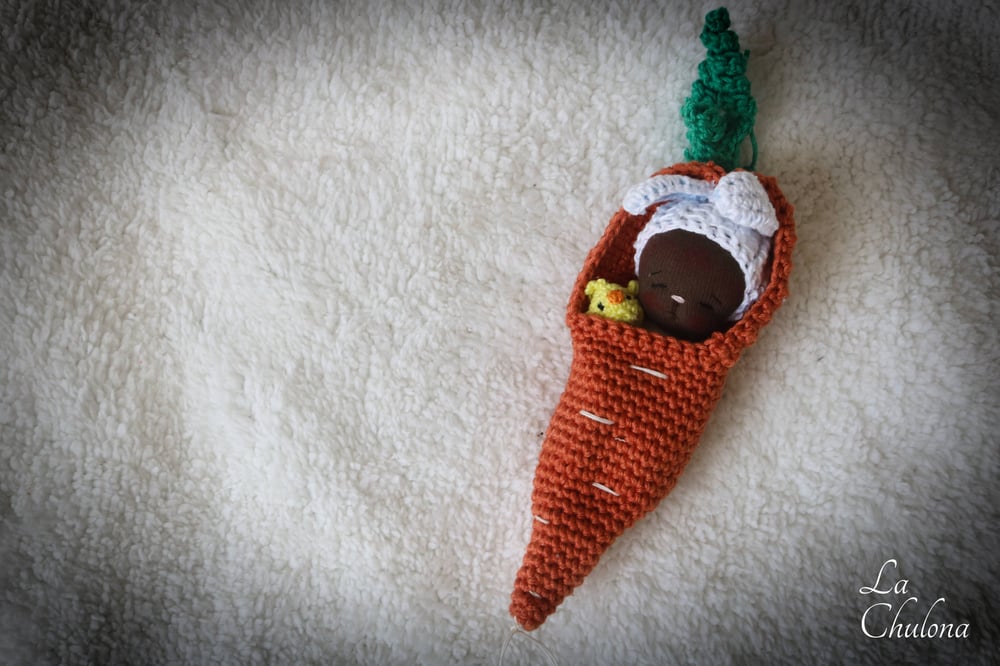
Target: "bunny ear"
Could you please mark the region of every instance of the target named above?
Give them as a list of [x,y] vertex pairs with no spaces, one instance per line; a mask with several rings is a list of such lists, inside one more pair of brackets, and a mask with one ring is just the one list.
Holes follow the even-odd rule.
[[675,194],[682,194],[707,196],[711,193],[713,188],[712,183],[707,181],[674,174],[665,174],[650,178],[630,189],[623,200],[623,208],[632,215],[642,214],[649,206],[663,201]]
[[724,175],[719,181],[710,197],[720,214],[739,225],[750,228],[767,237],[773,236],[779,226],[775,211],[763,187],[754,173],[745,171],[736,171]]

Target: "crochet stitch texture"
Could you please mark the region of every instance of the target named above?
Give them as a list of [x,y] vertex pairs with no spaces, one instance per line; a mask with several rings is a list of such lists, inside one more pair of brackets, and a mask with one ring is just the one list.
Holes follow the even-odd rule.
[[707,57],[698,66],[699,78],[693,82],[691,95],[682,106],[681,113],[688,130],[687,138],[690,143],[684,154],[685,159],[704,162],[713,161],[728,170],[736,168],[742,142],[749,136],[754,154],[747,168],[752,170],[756,162],[757,146],[753,131],[757,110],[746,73],[749,52],[741,52],[737,34],[730,30],[730,18],[726,8],[719,8],[707,14],[700,38],[707,51]]
[[[579,586],[614,540],[668,495],[686,466],[721,392],[727,373],[785,299],[795,238],[793,210],[772,177],[757,176],[768,194],[779,221],[769,265],[770,278],[758,301],[730,328],[699,343],[686,342],[631,325],[586,314],[588,299],[584,292],[587,282],[600,276],[622,284],[634,277],[634,241],[656,208],[635,216],[622,209],[613,216],[601,240],[590,252],[574,286],[566,312],[574,349],[569,379],[548,428],[537,465],[532,498],[533,529],[523,562],[516,576],[510,612],[524,630],[535,630]],[[712,163],[686,163],[667,168],[657,174],[679,174],[716,182],[726,171]]]

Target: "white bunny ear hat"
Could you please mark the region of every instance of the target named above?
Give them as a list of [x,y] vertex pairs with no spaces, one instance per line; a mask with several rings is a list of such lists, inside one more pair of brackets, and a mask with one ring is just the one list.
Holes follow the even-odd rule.
[[663,175],[655,176],[632,188],[624,197],[623,208],[632,215],[642,215],[651,205],[660,204],[635,241],[635,265],[637,274],[640,256],[648,240],[658,234],[678,229],[705,236],[723,248],[737,261],[744,275],[746,287],[743,301],[729,319],[739,320],[764,290],[766,278],[766,267],[772,237],[779,227],[776,213],[763,187],[753,172],[735,171],[722,176],[717,184],[680,175]]

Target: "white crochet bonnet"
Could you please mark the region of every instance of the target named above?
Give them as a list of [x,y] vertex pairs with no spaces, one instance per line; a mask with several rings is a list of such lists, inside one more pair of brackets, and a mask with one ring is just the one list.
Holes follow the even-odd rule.
[[740,319],[763,291],[767,277],[766,268],[772,237],[779,227],[775,211],[764,189],[755,175],[746,171],[734,171],[721,177],[718,183],[673,174],[655,176],[632,188],[624,197],[623,208],[632,215],[641,215],[652,205],[661,204],[638,235],[635,244],[635,267],[638,274],[640,256],[648,240],[658,234],[677,229],[689,231],[706,237],[725,249],[738,263],[743,273],[746,284],[743,301],[729,318],[734,321]]

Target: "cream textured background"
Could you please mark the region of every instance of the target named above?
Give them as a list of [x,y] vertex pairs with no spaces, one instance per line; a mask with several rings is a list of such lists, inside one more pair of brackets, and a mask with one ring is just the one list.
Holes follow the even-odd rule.
[[[0,25],[0,661],[15,663],[192,663],[479,664],[494,660],[511,621],[505,609],[530,528],[529,500],[538,446],[568,373],[571,350],[562,312],[581,263],[630,186],[681,157],[686,144],[679,111],[704,52],[697,38],[709,4],[681,2],[242,2],[5,2]],[[791,298],[735,369],[694,459],[672,496],[616,543],[584,584],[536,634],[566,664],[987,663],[1000,638],[998,315],[1000,16],[996,3],[761,1],[728,3],[750,61],[763,172],[776,176],[797,210],[799,237]],[[972,624],[968,641],[870,640],[861,635],[860,616],[874,600],[857,593],[893,557],[915,597],[903,618],[918,623],[936,597],[947,598],[932,618]],[[541,656],[519,640],[507,663],[537,663]]]

